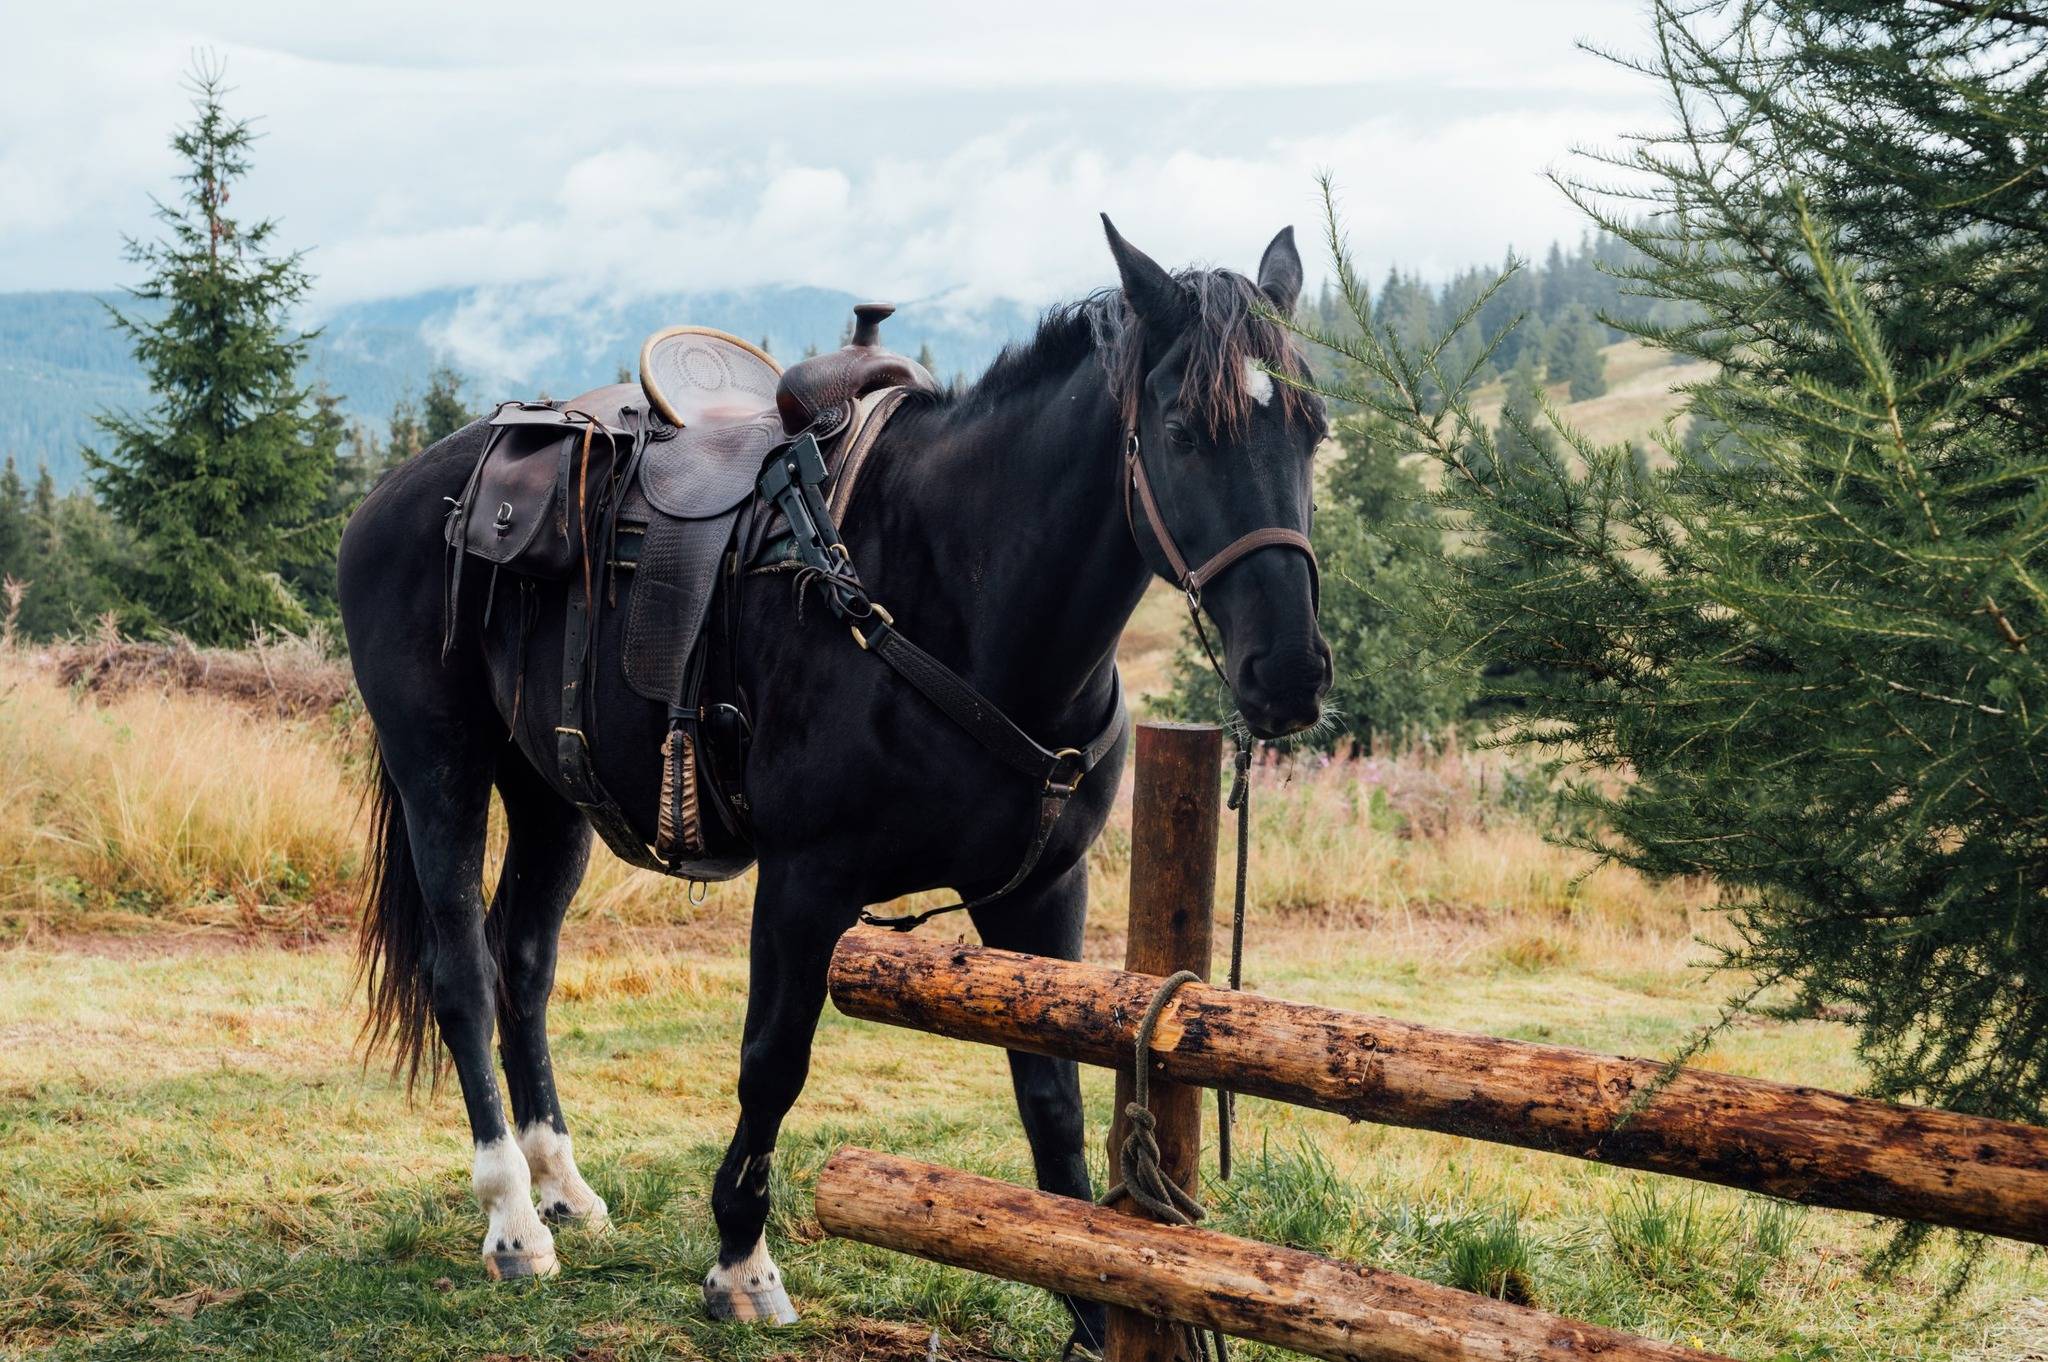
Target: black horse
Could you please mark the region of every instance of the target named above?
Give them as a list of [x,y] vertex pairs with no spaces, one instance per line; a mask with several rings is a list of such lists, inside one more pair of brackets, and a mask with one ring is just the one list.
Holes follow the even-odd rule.
[[[949,664],[1049,749],[1087,744],[1119,704],[1114,662],[1120,635],[1155,572],[1170,580],[1260,528],[1304,534],[1311,518],[1311,456],[1326,427],[1299,355],[1266,313],[1292,311],[1303,275],[1290,228],[1273,239],[1253,280],[1224,270],[1168,273],[1105,224],[1123,286],[1049,312],[1032,340],[1009,349],[960,395],[914,399],[884,429],[843,532],[853,562],[902,631]],[[375,1035],[391,1038],[416,1075],[437,1030],[458,1074],[475,1144],[474,1188],[489,1222],[483,1253],[493,1275],[545,1274],[557,1266],[547,1218],[603,1218],[606,1206],[578,1174],[549,1058],[546,1017],[563,914],[585,871],[591,831],[559,786],[554,748],[564,587],[545,587],[538,608],[486,607],[480,590],[462,602],[453,652],[442,660],[442,518],[481,455],[487,432],[480,422],[450,436],[383,480],[351,519],[340,550],[340,594],[350,653],[381,756],[364,942]],[[744,777],[759,856],[736,1131],[712,1189],[721,1250],[703,1288],[714,1316],[794,1318],[764,1240],[772,1154],[782,1120],[804,1086],[832,948],[865,906],[940,886],[971,896],[1003,887],[1033,824],[1039,792],[852,641],[824,608],[802,610],[785,577],[760,577],[743,593],[740,672],[757,733]],[[1243,552],[1200,596],[1221,637],[1226,676],[1249,726],[1262,737],[1296,732],[1317,720],[1332,664],[1315,619],[1314,560],[1302,551]],[[987,944],[1072,960],[1081,952],[1088,848],[1105,823],[1123,766],[1121,743],[1084,782],[1025,882],[971,915]],[[615,637],[600,637],[591,743],[604,784],[652,825],[666,713],[619,682]],[[1076,1066],[1020,1053],[1009,1060],[1039,1185],[1058,1194],[1089,1196]],[[487,804],[495,785],[510,828],[504,867],[488,909],[482,894]],[[1134,511],[1126,454],[1132,435],[1149,481]],[[507,1118],[490,1058],[496,1029],[512,1112]]]

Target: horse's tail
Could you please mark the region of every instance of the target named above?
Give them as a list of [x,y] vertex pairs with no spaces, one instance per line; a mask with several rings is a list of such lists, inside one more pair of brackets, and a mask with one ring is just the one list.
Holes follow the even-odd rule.
[[438,1073],[438,1057],[430,1064],[429,1056],[438,1039],[432,1032],[431,943],[427,906],[421,893],[399,790],[378,755],[374,760],[374,783],[369,802],[371,834],[357,948],[358,978],[365,984],[370,1009],[362,1030],[371,1052],[388,1043],[393,1051],[393,1075],[404,1072],[410,1092],[425,1065],[433,1076]]

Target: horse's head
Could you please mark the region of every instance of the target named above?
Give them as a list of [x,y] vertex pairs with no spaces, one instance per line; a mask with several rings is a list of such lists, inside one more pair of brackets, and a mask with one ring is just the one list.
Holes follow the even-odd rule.
[[1317,625],[1317,572],[1306,541],[1312,517],[1312,455],[1327,429],[1321,402],[1284,379],[1305,380],[1307,370],[1284,330],[1261,313],[1292,314],[1304,279],[1291,228],[1283,229],[1264,252],[1256,281],[1228,271],[1169,272],[1124,240],[1104,217],[1129,309],[1128,325],[1110,352],[1126,437],[1125,493],[1139,549],[1155,572],[1191,595],[1216,623],[1224,649],[1220,662],[1242,714],[1258,737],[1277,737],[1305,729],[1317,720],[1333,675],[1330,650]]

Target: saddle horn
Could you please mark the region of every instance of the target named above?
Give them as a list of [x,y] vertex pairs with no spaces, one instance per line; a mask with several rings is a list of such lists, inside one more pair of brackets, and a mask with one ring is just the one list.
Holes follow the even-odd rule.
[[854,308],[855,325],[850,344],[859,347],[873,347],[879,344],[880,324],[895,312],[894,304],[879,302],[857,304]]
[[835,351],[802,360],[783,372],[776,394],[776,404],[786,433],[793,436],[823,423],[826,429],[813,431],[823,439],[847,419],[852,402],[886,387],[906,387],[925,392],[937,392],[937,383],[930,373],[915,361],[881,348],[879,340],[880,325],[896,310],[891,303],[873,302],[854,306],[855,326],[849,343]]

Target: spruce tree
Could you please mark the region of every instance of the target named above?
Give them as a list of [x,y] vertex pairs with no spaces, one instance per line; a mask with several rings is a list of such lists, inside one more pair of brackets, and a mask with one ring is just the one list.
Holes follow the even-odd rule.
[[30,546],[30,524],[26,490],[13,457],[9,455],[0,471],[0,575],[22,576],[28,562]]
[[319,420],[297,375],[310,337],[289,329],[286,316],[311,287],[299,254],[271,255],[272,221],[245,224],[228,215],[233,186],[250,170],[251,126],[225,112],[221,69],[202,62],[191,75],[195,121],[175,133],[171,144],[187,164],[178,201],[156,207],[166,235],[153,242],[128,241],[127,257],[149,275],[131,296],[166,304],[159,321],[113,313],[150,378],[157,405],[142,415],[105,413],[96,418],[111,444],[84,454],[103,505],[135,536],[139,551],[121,583],[131,623],[171,630],[205,643],[243,642],[256,630],[303,628],[307,611],[285,580],[287,571],[331,557],[338,527],[319,513],[333,475],[335,448],[331,426]]
[[[430,374],[427,388],[420,406],[421,437],[425,445],[431,445],[461,429],[477,417],[469,408],[464,395],[464,384],[460,375],[445,363],[435,367]],[[633,382],[631,373],[622,367],[617,382]]]
[[102,615],[118,610],[123,602],[115,584],[125,579],[134,553],[128,539],[89,494],[80,490],[60,497],[47,464],[41,466],[27,504],[25,559],[16,575],[29,584],[18,627],[27,637],[44,638],[89,632]]
[[419,400],[413,397],[409,388],[395,401],[387,426],[387,438],[385,444],[385,468],[394,467],[407,461],[425,449],[429,442],[425,417]]
[[1606,393],[1605,358],[1601,348],[1606,342],[1606,328],[1581,305],[1573,305],[1548,333],[1548,381],[1568,384],[1571,401],[1583,401]]
[[1677,101],[1678,128],[1621,155],[1651,198],[1612,212],[1591,187],[1568,188],[1641,258],[1620,268],[1628,287],[1654,300],[1634,334],[1719,367],[1693,394],[1693,416],[1713,422],[1709,459],[1672,440],[1675,468],[1655,473],[1626,447],[1600,448],[1564,429],[1556,453],[1479,465],[1466,452],[1494,440],[1466,402],[1467,384],[1420,354],[1365,335],[1349,352],[1371,381],[1348,392],[1402,425],[1444,468],[1442,499],[1471,533],[1444,624],[1517,674],[1524,734],[1597,774],[1577,795],[1605,826],[1586,846],[1653,875],[1708,875],[1725,889],[1733,922],[1722,961],[1741,980],[1736,997],[1853,1018],[1871,1092],[2023,1121],[2048,1120],[2048,551],[2048,489],[2041,460],[2048,405],[2048,25],[2034,9],[1922,0],[1875,6],[1832,0],[1657,0],[1651,71]]

